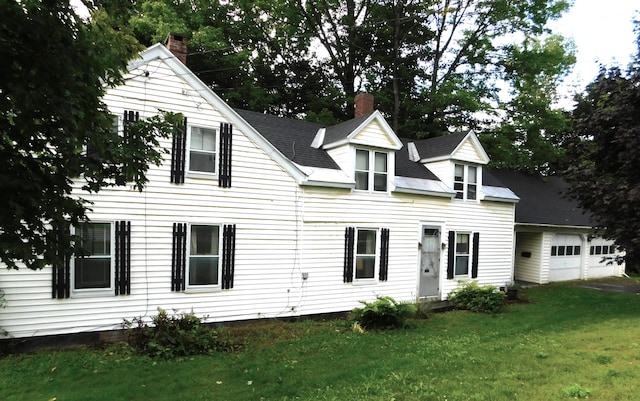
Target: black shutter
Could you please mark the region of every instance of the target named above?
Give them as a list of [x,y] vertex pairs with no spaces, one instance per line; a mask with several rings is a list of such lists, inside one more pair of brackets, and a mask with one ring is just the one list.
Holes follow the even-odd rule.
[[447,279],[454,279],[455,252],[455,231],[449,231],[448,238],[448,256],[447,275]]
[[236,228],[235,224],[231,225],[224,225],[223,230],[223,245],[222,268],[222,289],[229,289],[233,288],[234,282],[235,256],[235,250]]
[[130,125],[131,123],[139,121],[139,112],[129,111],[125,110],[123,114],[123,121],[124,137],[126,142],[128,143],[132,141],[132,136],[133,134],[130,129]]
[[388,275],[388,262],[389,240],[389,234],[390,230],[387,228],[382,228],[381,233],[380,263],[379,278],[380,281],[387,281]]
[[182,127],[175,127],[172,138],[171,165],[171,172],[170,183],[184,183],[185,171],[186,140],[187,121],[185,116]]
[[115,226],[115,295],[130,295],[130,263],[131,255],[130,251],[131,229],[131,222],[127,221],[116,221]]
[[62,247],[61,243],[64,238],[69,236],[68,225],[63,228],[57,227],[54,228],[54,237],[56,254],[58,261],[53,264],[52,269],[52,298],[70,298],[70,260],[72,256],[66,247]]
[[354,248],[355,242],[355,227],[347,227],[345,230],[345,238],[344,261],[343,280],[346,284],[353,281]]
[[172,260],[172,270],[171,291],[183,291],[185,287],[186,259],[186,253],[187,223],[173,223],[173,237]]
[[221,123],[220,128],[220,144],[219,167],[219,186],[225,188],[231,187],[231,177],[232,133],[232,126],[227,123]]
[[472,247],[473,245],[472,252],[472,258],[471,277],[473,278],[477,278],[478,274],[478,266],[479,244],[479,233],[477,232],[473,234]]

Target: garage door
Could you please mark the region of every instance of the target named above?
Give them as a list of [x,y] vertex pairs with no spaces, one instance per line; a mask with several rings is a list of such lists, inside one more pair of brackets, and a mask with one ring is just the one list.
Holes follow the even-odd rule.
[[556,234],[552,239],[550,260],[549,281],[563,281],[581,279],[582,255],[584,251],[582,248],[582,238],[580,235]]

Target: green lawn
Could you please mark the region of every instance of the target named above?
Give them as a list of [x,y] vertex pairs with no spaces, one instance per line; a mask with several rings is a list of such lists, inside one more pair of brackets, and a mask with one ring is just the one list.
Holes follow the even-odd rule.
[[0,358],[0,400],[155,400],[386,400],[567,400],[590,393],[589,400],[640,400],[640,296],[608,293],[555,284],[528,290],[526,294],[531,303],[510,305],[503,314],[495,316],[456,312],[432,315],[429,319],[415,321],[412,328],[400,331],[356,333],[343,321],[286,323],[269,322],[232,329],[236,336],[247,336],[243,351],[169,361],[158,361],[131,355],[117,347],[104,350],[49,351],[26,355],[14,355]]

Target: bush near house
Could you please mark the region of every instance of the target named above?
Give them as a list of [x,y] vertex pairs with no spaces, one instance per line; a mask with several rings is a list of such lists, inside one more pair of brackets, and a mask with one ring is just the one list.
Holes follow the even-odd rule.
[[360,301],[365,306],[361,308],[355,308],[351,313],[350,319],[359,324],[362,328],[369,329],[382,329],[401,328],[407,325],[407,320],[415,315],[417,310],[416,305],[403,302],[398,302],[391,297],[378,297],[374,302],[368,302]]
[[187,313],[180,313],[174,316],[169,315],[164,309],[158,307],[158,315],[151,318],[151,326],[141,318],[136,318],[131,321],[125,320],[124,325],[128,332],[128,344],[139,353],[155,357],[168,359],[180,356],[186,356],[198,354],[205,354],[215,351],[221,351],[230,348],[220,339],[219,332],[203,325],[201,320],[193,312]]
[[501,291],[496,287],[491,285],[479,286],[477,281],[467,281],[462,283],[462,287],[457,288],[450,293],[448,299],[456,308],[474,312],[487,313],[498,313],[502,311],[505,303],[505,293]]

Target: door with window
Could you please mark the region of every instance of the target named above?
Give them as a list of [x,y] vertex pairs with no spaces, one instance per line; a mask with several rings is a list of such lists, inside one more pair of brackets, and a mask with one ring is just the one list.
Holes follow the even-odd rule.
[[419,297],[438,297],[440,294],[440,266],[441,248],[440,227],[435,227],[423,226],[421,240],[420,272]]

